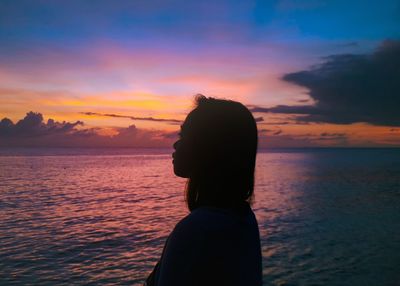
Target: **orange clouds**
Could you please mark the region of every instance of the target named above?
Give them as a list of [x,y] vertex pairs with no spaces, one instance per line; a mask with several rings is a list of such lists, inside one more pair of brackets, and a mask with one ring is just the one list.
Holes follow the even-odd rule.
[[260,139],[260,146],[265,147],[281,148],[288,147],[292,148],[297,147],[400,147],[400,132],[396,132],[397,129],[384,126],[376,126],[362,123],[346,125],[324,124],[300,124],[285,122],[278,122],[275,125],[268,121],[259,123]]
[[[295,60],[293,54],[283,57],[290,47],[268,45],[252,47],[242,43],[228,49],[223,44],[207,49],[195,46],[170,48],[162,45],[149,47],[117,44],[109,41],[97,41],[96,44],[66,48],[59,47],[32,48],[30,56],[19,62],[3,61],[0,67],[0,116],[9,118],[15,121],[22,118],[28,110],[37,110],[56,120],[70,122],[81,120],[85,121],[85,126],[80,128],[101,128],[91,130],[100,136],[117,138],[119,128],[129,128],[133,123],[137,129],[149,130],[158,134],[172,134],[179,128],[164,121],[150,120],[141,120],[145,118],[169,118],[183,120],[192,107],[193,95],[200,92],[206,95],[237,100],[251,107],[264,106],[271,110],[271,106],[314,106],[318,103],[307,94],[308,90],[305,86],[297,86],[281,80],[284,73],[299,65],[299,60]],[[307,123],[299,124],[294,113],[286,108],[285,112],[274,109],[275,113],[268,112],[261,114],[254,111],[255,117],[264,116],[264,122],[259,122],[261,147],[343,146],[398,146],[400,142],[397,134],[384,127],[359,124],[344,125]],[[122,116],[104,116],[104,114],[117,114]]]
[[[134,115],[143,117],[154,116],[161,114],[171,117],[177,116],[184,119],[184,115],[190,106],[190,100],[183,100],[178,97],[168,97],[142,93],[128,92],[120,92],[104,94],[81,94],[62,91],[43,91],[12,89],[0,89],[0,115],[16,120],[24,115],[27,110],[40,110],[58,120],[76,120],[76,118],[84,118],[87,122],[89,126],[127,126],[131,121],[124,119],[116,118],[112,119],[101,116],[87,116],[80,114],[81,112],[122,113],[128,116]],[[146,127],[151,127],[151,124],[141,122],[139,125]]]
[[[171,132],[161,128],[140,128],[128,123],[132,120],[127,119],[128,127],[87,127],[82,121],[70,122],[65,121],[61,122],[52,119],[44,120],[41,114],[31,112],[15,124],[7,118],[0,121],[0,146],[7,147],[36,147],[115,147],[171,147],[177,136],[178,125],[172,125]],[[400,135],[400,129],[362,124],[354,124],[343,126],[328,124],[309,124],[305,125],[285,124],[278,125],[284,122],[279,122],[275,125],[270,122],[258,122],[259,136],[259,148],[287,148],[310,147],[399,147]],[[138,122],[142,120],[153,122],[154,118],[139,118]]]

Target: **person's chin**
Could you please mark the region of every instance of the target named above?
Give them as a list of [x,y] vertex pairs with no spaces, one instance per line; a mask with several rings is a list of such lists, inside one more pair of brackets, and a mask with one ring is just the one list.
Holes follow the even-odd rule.
[[188,178],[189,177],[187,173],[183,170],[180,168],[175,165],[177,164],[174,164],[174,174],[179,177],[186,178]]

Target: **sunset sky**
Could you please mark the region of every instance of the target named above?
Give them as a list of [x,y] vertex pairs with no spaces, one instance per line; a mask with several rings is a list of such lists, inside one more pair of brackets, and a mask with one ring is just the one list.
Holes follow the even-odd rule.
[[258,120],[260,147],[400,147],[400,1],[125,1],[20,1],[0,1],[0,120],[0,146],[25,146],[126,147],[168,147],[175,139],[181,122],[193,106],[193,96],[200,93],[208,96],[237,100],[248,106]]

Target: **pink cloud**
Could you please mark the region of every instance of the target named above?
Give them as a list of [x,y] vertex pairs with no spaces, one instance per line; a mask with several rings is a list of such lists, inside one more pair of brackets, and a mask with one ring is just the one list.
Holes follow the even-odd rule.
[[153,130],[139,129],[134,124],[126,128],[117,128],[115,136],[108,136],[100,135],[97,128],[82,129],[77,127],[84,125],[82,121],[72,122],[57,122],[51,119],[44,123],[42,114],[38,113],[30,112],[15,124],[10,120],[5,118],[0,121],[0,147],[133,147],[137,148],[144,147],[148,148],[157,147],[171,147],[175,138],[169,133],[158,130]]

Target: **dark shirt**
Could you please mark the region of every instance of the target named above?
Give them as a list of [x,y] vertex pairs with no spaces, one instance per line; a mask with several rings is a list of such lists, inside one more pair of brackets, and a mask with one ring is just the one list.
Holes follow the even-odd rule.
[[262,285],[262,264],[260,243],[258,226],[254,213],[246,202],[241,208],[235,210],[210,207],[200,207],[196,209],[178,223],[168,238],[164,248],[162,256],[154,271],[154,285],[160,286],[203,285],[257,286]]

